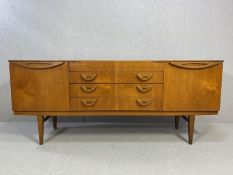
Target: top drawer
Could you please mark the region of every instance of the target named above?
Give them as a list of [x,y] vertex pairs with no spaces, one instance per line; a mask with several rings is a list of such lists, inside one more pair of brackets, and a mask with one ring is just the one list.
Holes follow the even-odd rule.
[[72,71],[163,71],[163,63],[159,62],[151,61],[73,61],[69,62],[69,70]]

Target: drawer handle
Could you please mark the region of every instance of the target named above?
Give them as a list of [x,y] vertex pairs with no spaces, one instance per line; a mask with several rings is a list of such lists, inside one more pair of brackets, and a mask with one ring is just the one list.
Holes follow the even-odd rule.
[[97,87],[98,86],[81,86],[81,88],[83,91],[87,93],[91,93],[95,91]]
[[142,81],[147,81],[151,79],[153,75],[154,74],[137,74],[137,78]]
[[137,85],[136,87],[138,91],[144,93],[149,92],[152,88],[152,86],[151,85],[145,86],[147,85],[141,86],[142,85]]
[[96,80],[97,74],[81,74],[81,78],[86,81],[93,81],[95,78]]
[[97,100],[98,99],[86,99],[84,100],[85,99],[81,100],[82,105],[84,106],[91,107],[89,106],[94,106],[96,104]]
[[171,65],[181,68],[188,69],[203,69],[215,66],[221,63],[217,62],[170,62]]
[[60,62],[52,61],[48,62],[40,61],[25,61],[20,62],[13,62],[13,64],[26,68],[31,69],[47,69],[56,67],[61,65],[65,63],[64,62]]
[[153,99],[137,99],[137,103],[141,106],[147,106],[151,104],[152,100]]

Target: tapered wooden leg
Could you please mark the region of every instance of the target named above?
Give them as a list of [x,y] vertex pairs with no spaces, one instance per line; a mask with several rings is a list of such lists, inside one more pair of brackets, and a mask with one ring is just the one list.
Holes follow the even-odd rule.
[[42,145],[43,143],[44,129],[44,116],[38,115],[37,118],[38,128],[39,140],[39,144]]
[[179,125],[179,122],[180,116],[175,116],[175,129],[178,129]]
[[57,129],[57,116],[53,116],[52,118],[53,124],[54,129]]
[[194,125],[195,121],[195,115],[189,115],[188,118],[188,132],[189,144],[192,144],[193,140]]

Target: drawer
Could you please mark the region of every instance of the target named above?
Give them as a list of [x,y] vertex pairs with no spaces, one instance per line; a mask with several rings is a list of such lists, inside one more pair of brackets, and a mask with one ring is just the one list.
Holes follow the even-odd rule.
[[163,84],[117,84],[117,95],[120,97],[149,97],[162,98],[163,96]]
[[93,98],[71,98],[70,101],[70,110],[72,111],[89,110],[116,110],[116,99],[114,98],[103,97],[97,98],[91,97]]
[[72,61],[70,62],[69,63],[69,70],[72,71],[91,71],[89,70],[94,71],[114,71],[115,69],[115,62],[113,61]]
[[155,97],[161,94],[162,96],[163,92],[163,84],[70,84],[70,97],[91,97],[106,96],[110,97],[111,96],[123,96],[121,97],[129,96],[136,97],[134,96],[143,97]]
[[159,62],[151,61],[72,61],[70,62],[69,63],[69,70],[72,71],[115,71],[163,71],[163,63]]
[[162,101],[162,94],[160,97],[160,95],[157,97],[152,97],[154,98],[148,97],[132,97],[128,98],[126,97],[122,97],[118,98],[118,110],[129,110],[127,111],[134,110],[147,110],[158,111],[162,111],[163,102]]
[[163,83],[164,79],[163,76],[163,72],[141,72],[137,71],[139,72],[116,72],[116,82],[119,83]]
[[90,97],[107,96],[116,96],[116,85],[112,84],[70,84],[70,97]]
[[153,98],[149,97],[143,97],[145,98],[137,97],[132,97],[128,98],[126,97],[110,97],[112,98],[104,97],[100,97],[94,98],[71,98],[70,101],[70,110],[73,111],[77,111],[98,110],[121,110],[125,111],[138,110],[145,110],[158,111],[162,110],[162,98],[154,97]]
[[164,80],[163,76],[163,72],[70,72],[70,83],[163,83]]
[[159,62],[151,61],[117,61],[116,64],[116,70],[119,71],[131,71],[129,72],[134,71],[162,71],[164,70],[163,65],[163,63]]

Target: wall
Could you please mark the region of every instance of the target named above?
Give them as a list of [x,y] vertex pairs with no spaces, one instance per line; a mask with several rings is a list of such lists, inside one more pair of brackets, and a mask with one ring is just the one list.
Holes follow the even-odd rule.
[[[71,0],[67,1],[63,0],[0,0],[0,112],[0,121],[17,121],[12,116],[10,104],[9,74],[8,71],[8,59],[77,59],[165,59],[169,58],[182,59],[225,59],[224,68],[222,103],[222,109],[218,117],[209,117],[200,120],[211,122],[233,122],[232,90],[233,86],[233,0],[78,0]],[[26,120],[25,118],[19,121]]]

